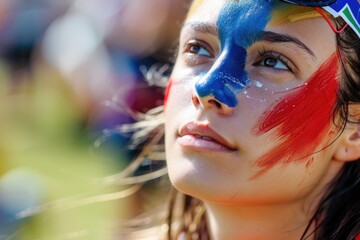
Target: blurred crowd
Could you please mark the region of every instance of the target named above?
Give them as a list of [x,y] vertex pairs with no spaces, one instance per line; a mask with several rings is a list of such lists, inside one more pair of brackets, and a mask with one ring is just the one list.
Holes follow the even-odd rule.
[[136,155],[137,150],[127,149],[129,137],[116,131],[118,125],[137,121],[138,115],[163,103],[164,86],[171,71],[180,28],[190,0],[0,0],[0,228],[0,239],[113,239],[111,229],[116,228],[119,215],[127,215],[122,199],[137,189],[122,191],[121,186],[104,186],[101,179],[119,171]]

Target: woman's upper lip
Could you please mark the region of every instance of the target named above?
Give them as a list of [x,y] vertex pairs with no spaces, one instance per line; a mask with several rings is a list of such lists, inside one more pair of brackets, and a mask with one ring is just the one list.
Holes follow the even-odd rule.
[[225,138],[210,127],[208,123],[206,123],[190,122],[180,127],[178,134],[179,136],[192,135],[201,137],[205,138],[209,138],[214,141],[217,142],[222,145],[231,150],[236,150],[236,147]]

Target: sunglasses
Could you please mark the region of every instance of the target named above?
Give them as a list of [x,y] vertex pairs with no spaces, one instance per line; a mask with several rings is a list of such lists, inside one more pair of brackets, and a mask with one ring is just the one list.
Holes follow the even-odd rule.
[[323,7],[328,6],[336,2],[336,0],[281,0],[281,1],[293,4],[305,6],[314,7]]
[[322,7],[325,7],[330,5],[336,2],[338,0],[281,0],[281,1],[292,4],[304,6],[313,7],[323,16],[330,26],[334,32],[339,33],[343,32],[346,28],[348,25],[349,24],[345,24],[341,29],[337,29],[326,14],[323,12]]

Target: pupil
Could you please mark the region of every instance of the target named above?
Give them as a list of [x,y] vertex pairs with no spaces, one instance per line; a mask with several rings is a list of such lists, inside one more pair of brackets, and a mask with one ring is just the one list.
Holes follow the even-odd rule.
[[195,45],[194,45],[190,47],[190,52],[193,53],[198,53],[200,49],[200,47]]
[[277,61],[276,59],[272,58],[268,58],[266,59],[265,60],[264,64],[265,66],[274,67],[276,65]]

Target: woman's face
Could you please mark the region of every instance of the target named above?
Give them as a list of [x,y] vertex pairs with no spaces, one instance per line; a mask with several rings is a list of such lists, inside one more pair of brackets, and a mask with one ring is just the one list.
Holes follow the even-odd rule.
[[336,54],[336,44],[335,35],[325,21],[313,8],[300,7],[276,1],[240,0],[197,0],[190,11],[181,33],[178,57],[167,91],[166,104],[166,150],[170,178],[175,187],[184,192],[204,200],[220,202],[240,202],[247,203],[292,201],[315,195],[319,191],[318,186],[328,181],[336,169],[331,160],[337,143],[332,143],[338,133],[332,123],[332,113],[336,98],[339,66]]

